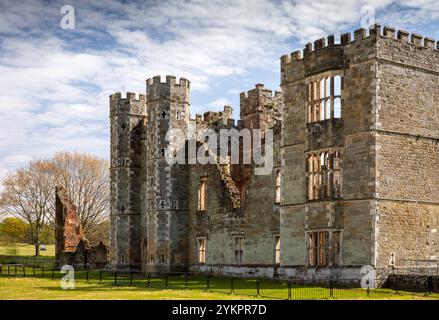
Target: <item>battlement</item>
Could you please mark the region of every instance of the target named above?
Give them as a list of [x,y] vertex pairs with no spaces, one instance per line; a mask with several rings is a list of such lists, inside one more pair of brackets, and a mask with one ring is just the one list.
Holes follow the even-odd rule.
[[180,102],[189,103],[190,97],[190,82],[188,79],[181,77],[177,83],[177,78],[171,75],[167,75],[164,82],[162,80],[160,75],[155,76],[146,80],[146,87],[147,101],[149,102],[154,101],[158,99],[167,99]]
[[138,94],[130,92],[126,92],[125,98],[124,96],[123,98],[121,92],[117,92],[115,93],[110,95],[110,101],[131,100],[129,101],[145,102],[146,100],[146,95],[142,94]]
[[330,47],[337,47],[344,46],[370,39],[379,37],[382,38],[390,38],[399,41],[405,42],[414,46],[432,50],[439,52],[439,41],[436,42],[433,38],[425,37],[415,33],[410,34],[409,32],[402,30],[397,31],[393,28],[386,26],[382,28],[378,23],[368,30],[361,28],[354,31],[353,34],[349,32],[340,35],[338,39],[332,34],[324,38],[317,39],[312,44],[311,42],[306,44],[304,50],[297,50],[289,54],[281,56],[281,66],[293,63],[307,58],[311,53]]
[[258,95],[262,92],[266,93],[264,95],[270,92],[270,94],[273,98],[282,96],[282,93],[279,91],[274,91],[274,95],[272,90],[264,87],[264,84],[259,83],[255,85],[255,88],[250,90],[246,92],[241,92],[240,95],[240,100],[243,101],[243,100],[255,95],[255,94]]
[[142,94],[138,94],[130,92],[127,92],[123,98],[121,92],[117,92],[110,95],[110,115],[125,114],[142,115],[146,115],[146,95]]
[[146,82],[148,88],[148,86],[159,85],[165,85],[180,86],[190,88],[190,81],[187,79],[183,77],[180,78],[178,83],[177,84],[177,79],[175,76],[171,75],[167,75],[165,76],[165,80],[163,83],[161,80],[161,75],[157,75],[152,78],[147,79]]
[[213,123],[217,123],[219,125],[232,125],[234,124],[233,113],[233,109],[230,105],[226,105],[223,107],[223,111],[207,111],[202,114],[198,113],[196,114],[194,119],[190,119],[193,121],[198,125],[208,125]]

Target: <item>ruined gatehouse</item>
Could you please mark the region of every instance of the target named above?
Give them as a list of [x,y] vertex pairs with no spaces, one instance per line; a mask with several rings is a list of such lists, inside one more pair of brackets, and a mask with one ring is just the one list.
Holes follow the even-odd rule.
[[[231,106],[225,106],[223,111],[190,116],[190,81],[169,76],[163,81],[159,76],[146,80],[146,95],[129,93],[124,98],[119,92],[110,96],[111,144],[111,226],[110,263],[117,268],[150,271],[184,270],[249,275],[314,277],[334,273],[344,277],[358,275],[362,266],[371,265],[376,268],[397,266],[407,260],[439,260],[439,45],[432,39],[386,27],[375,26],[369,30],[360,29],[340,36],[339,40],[332,35],[307,44],[305,49],[280,58],[281,92],[273,92],[260,84],[240,96],[240,121],[233,120]],[[210,128],[216,132],[222,129],[273,129],[273,171],[266,175],[255,175],[256,164],[167,164],[166,155],[170,141],[165,138],[169,128],[178,128],[188,133]],[[181,142],[185,147],[190,141]]]

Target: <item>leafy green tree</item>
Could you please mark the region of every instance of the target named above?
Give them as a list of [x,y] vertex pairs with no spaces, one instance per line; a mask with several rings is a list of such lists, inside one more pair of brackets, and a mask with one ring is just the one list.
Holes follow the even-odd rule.
[[11,243],[15,243],[25,241],[26,235],[26,231],[27,227],[25,223],[21,219],[13,217],[8,217],[3,220],[0,224],[0,240],[6,242]]

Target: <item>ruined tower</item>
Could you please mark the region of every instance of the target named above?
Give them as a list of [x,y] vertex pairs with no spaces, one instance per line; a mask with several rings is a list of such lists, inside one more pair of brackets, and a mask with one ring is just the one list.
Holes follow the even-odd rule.
[[110,262],[113,267],[122,269],[126,268],[139,269],[141,262],[141,234],[140,225],[141,203],[142,151],[141,138],[144,133],[146,122],[146,96],[141,94],[137,100],[135,94],[127,92],[126,98],[122,98],[120,92],[110,95],[111,150],[111,205],[110,218],[111,222],[110,243]]
[[369,30],[355,30],[353,39],[350,33],[342,35],[340,43],[335,42],[334,35],[307,44],[303,53],[298,51],[281,58],[281,84],[284,96],[282,156],[284,173],[283,179],[281,215],[282,265],[304,265],[317,272],[322,267],[348,266],[358,268],[369,264],[381,269],[406,259],[435,259],[439,248],[438,228],[439,200],[437,182],[439,178],[439,150],[437,146],[439,122],[437,103],[439,96],[439,56],[434,40],[402,31],[396,33],[394,29],[375,26]]
[[[190,118],[189,108],[190,104],[190,82],[182,77],[177,84],[175,76],[166,76],[166,82],[161,82],[160,75],[146,81],[147,91],[147,103],[148,121],[144,144],[146,150],[143,159],[145,174],[143,198],[142,236],[143,264],[141,269],[151,271],[176,270],[185,268],[187,259],[187,204],[188,170],[184,164],[169,165],[166,159],[169,142],[166,135],[170,128],[179,129],[183,132],[187,132]],[[184,147],[184,136],[183,141],[181,147]]]
[[243,127],[252,129],[257,128],[264,130],[268,128],[272,128],[277,120],[281,120],[283,103],[282,98],[282,93],[279,91],[275,91],[273,95],[272,89],[265,88],[263,84],[256,84],[254,89],[244,92],[240,94],[240,116]]

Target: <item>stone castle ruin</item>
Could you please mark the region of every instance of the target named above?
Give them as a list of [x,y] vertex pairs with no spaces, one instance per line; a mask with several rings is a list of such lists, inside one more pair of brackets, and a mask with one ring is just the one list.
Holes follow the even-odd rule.
[[[281,92],[273,92],[260,84],[240,97],[240,121],[232,120],[232,107],[225,106],[223,112],[208,112],[190,117],[190,81],[167,75],[164,82],[159,76],[146,80],[146,95],[129,93],[124,98],[119,92],[110,96],[111,144],[111,222],[110,263],[114,268],[150,271],[205,271],[239,275],[294,276],[312,277],[336,273],[342,276],[358,275],[362,266],[370,265],[376,268],[397,267],[410,260],[438,260],[439,253],[439,45],[432,39],[386,27],[375,26],[369,30],[361,29],[342,35],[337,43],[332,35],[307,44],[305,50],[281,57]],[[216,132],[222,129],[273,129],[273,171],[267,175],[255,175],[256,164],[167,164],[166,154],[170,141],[165,138],[169,128],[178,128],[185,132],[197,132],[208,127]],[[202,146],[206,141],[199,138],[195,143]],[[190,140],[181,142],[185,149]]]
[[61,187],[56,187],[55,196],[55,237],[56,241],[55,248],[55,259],[58,266],[69,265],[82,268],[86,267],[97,268],[102,268],[106,266],[108,262],[108,247],[101,242],[96,246],[90,246],[84,235],[83,229],[75,206],[70,200],[65,189]]

